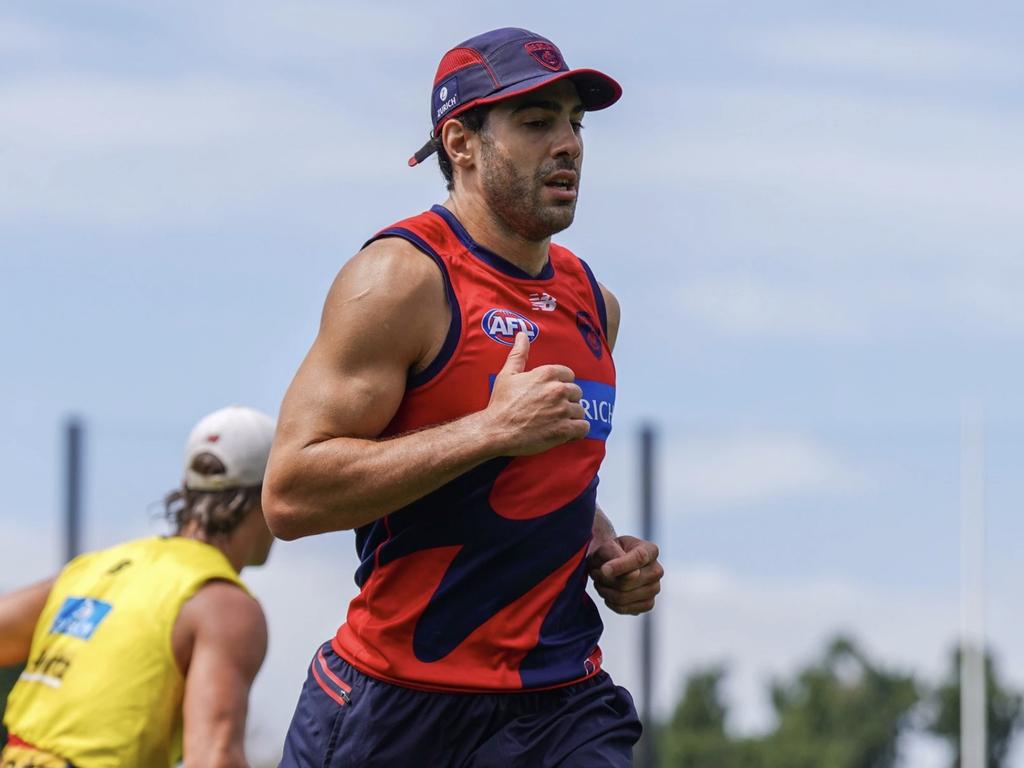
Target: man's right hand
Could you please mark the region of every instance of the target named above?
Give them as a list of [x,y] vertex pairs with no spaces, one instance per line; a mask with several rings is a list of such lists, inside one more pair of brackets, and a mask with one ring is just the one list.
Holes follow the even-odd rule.
[[574,381],[576,376],[570,368],[560,365],[545,365],[526,371],[530,343],[526,332],[519,332],[503,367],[496,377],[488,406],[484,411],[497,433],[502,455],[514,456],[536,454],[560,444],[584,438],[589,433],[589,425],[581,405],[582,390]]

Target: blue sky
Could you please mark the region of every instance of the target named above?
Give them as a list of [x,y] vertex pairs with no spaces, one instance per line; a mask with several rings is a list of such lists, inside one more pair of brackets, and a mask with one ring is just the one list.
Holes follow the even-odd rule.
[[[585,257],[623,305],[616,423],[603,476],[602,501],[623,532],[635,529],[634,436],[640,422],[653,419],[661,428],[660,542],[670,572],[659,611],[663,710],[682,672],[703,661],[730,660],[738,728],[766,725],[763,681],[808,657],[835,629],[848,628],[880,658],[930,675],[942,668],[958,622],[959,428],[964,402],[983,405],[988,425],[990,631],[1006,672],[1024,687],[1024,628],[1013,600],[1019,585],[1024,417],[1018,347],[1024,335],[1022,237],[1024,200],[1024,57],[1018,44],[1024,10],[1006,1],[971,7],[949,3],[724,3],[570,4],[554,16],[548,3],[471,7],[449,15],[419,3],[216,2],[141,7],[134,3],[7,2],[0,15],[0,314],[5,352],[0,388],[0,464],[4,481],[2,588],[45,574],[58,567],[59,427],[65,413],[81,413],[88,425],[87,546],[160,530],[152,504],[177,482],[183,438],[199,415],[233,401],[274,411],[316,328],[321,302],[332,277],[371,232],[444,198],[439,172],[404,164],[427,134],[429,87],[440,53],[480,30],[525,25],[554,39],[572,66],[597,66],[620,79],[626,94],[616,108],[587,117],[585,170],[577,222],[558,239]],[[252,746],[256,754],[273,754],[313,646],[335,628],[353,591],[351,535],[279,545],[269,566],[251,578],[271,621],[272,650],[254,697]],[[637,625],[608,616],[605,649],[612,674],[632,685]],[[938,766],[942,752],[926,741],[908,746],[907,766]]]

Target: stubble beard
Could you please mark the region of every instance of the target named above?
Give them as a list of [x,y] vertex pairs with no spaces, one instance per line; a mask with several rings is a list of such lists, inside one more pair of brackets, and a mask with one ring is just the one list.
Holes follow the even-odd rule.
[[554,160],[541,168],[533,178],[519,172],[512,160],[489,140],[483,139],[482,144],[482,166],[481,183],[483,195],[498,224],[508,231],[530,242],[540,242],[572,225],[575,213],[576,199],[559,204],[545,205],[541,200],[545,178],[558,170],[578,170],[571,159]]

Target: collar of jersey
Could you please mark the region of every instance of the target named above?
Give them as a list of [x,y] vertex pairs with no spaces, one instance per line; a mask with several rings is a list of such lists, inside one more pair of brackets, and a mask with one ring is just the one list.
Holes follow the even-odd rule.
[[555,273],[550,257],[541,272],[535,276],[531,275],[504,258],[476,242],[452,212],[440,205],[435,205],[430,209],[445,221],[459,240],[472,254],[492,268],[510,277],[522,280],[541,281],[553,278]]

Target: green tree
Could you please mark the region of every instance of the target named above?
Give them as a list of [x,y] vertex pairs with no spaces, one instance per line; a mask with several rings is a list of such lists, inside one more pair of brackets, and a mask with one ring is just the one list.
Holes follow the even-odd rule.
[[794,680],[773,684],[771,696],[778,724],[775,730],[760,740],[761,764],[767,768],[890,768],[896,765],[899,738],[910,724],[910,716],[919,699],[913,676],[884,669],[871,662],[849,638],[839,637],[831,642],[820,660],[799,672]]
[[830,643],[821,658],[796,673],[792,679],[773,683],[770,692],[777,724],[768,734],[741,738],[730,734],[727,727],[728,707],[720,688],[726,672],[719,666],[699,670],[688,677],[681,697],[669,722],[664,725],[661,740],[662,768],[894,768],[900,735],[910,726],[910,718],[919,698],[913,677],[882,668],[868,660],[850,639],[838,638]]
[[[23,668],[22,666],[14,666],[10,667],[0,667],[0,716],[4,712],[7,696],[21,672]],[[7,733],[3,726],[2,722],[0,722],[0,748],[6,743]]]
[[[990,652],[986,652],[984,664],[986,684],[987,756],[987,768],[1001,768],[1006,765],[1006,760],[1013,738],[1024,722],[1024,701],[1021,694],[1008,688],[999,680],[995,663]],[[961,648],[955,648],[951,655],[951,664],[946,679],[935,692],[932,698],[934,713],[928,725],[929,730],[949,742],[954,756],[951,764],[952,768],[959,768],[961,759],[960,726],[960,703],[961,697],[960,678]]]
[[721,684],[725,675],[724,666],[715,666],[697,670],[688,676],[683,693],[670,720],[661,732],[661,764],[667,768],[730,768],[741,766],[741,745],[726,733],[727,706],[721,691]]

